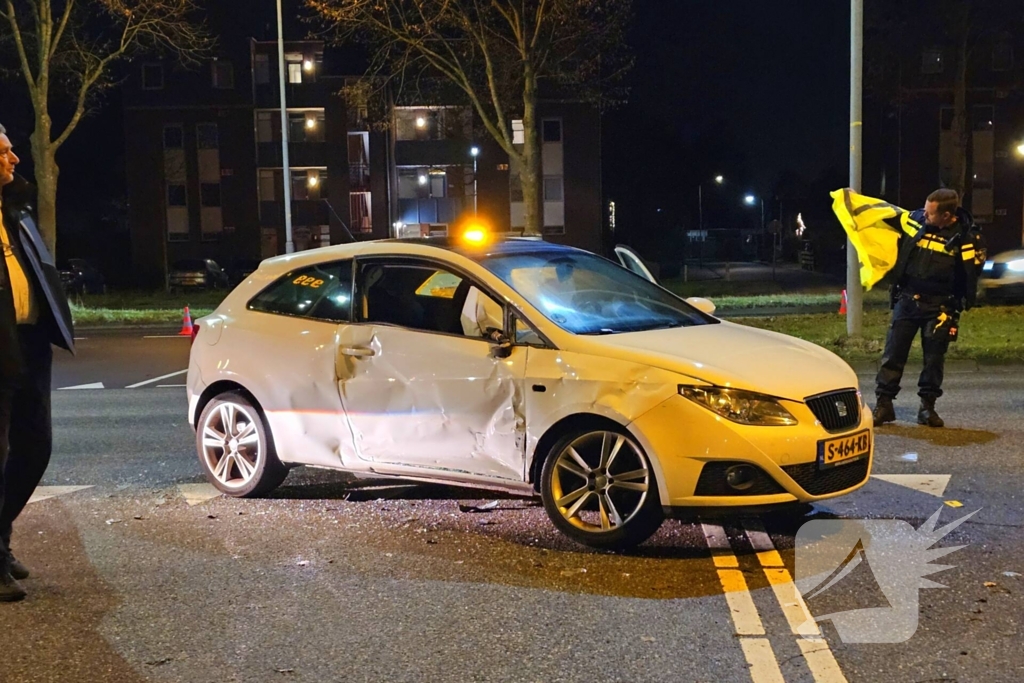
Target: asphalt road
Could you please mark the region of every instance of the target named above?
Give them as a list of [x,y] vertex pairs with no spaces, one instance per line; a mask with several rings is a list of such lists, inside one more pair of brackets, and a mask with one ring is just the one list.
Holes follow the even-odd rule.
[[[188,341],[117,336],[82,340],[78,360],[57,356],[54,387],[102,383],[105,389],[65,389],[54,394],[55,454],[42,488],[15,528],[14,551],[34,570],[26,602],[0,606],[0,682],[48,681],[781,681],[1024,681],[1021,622],[1024,611],[1024,470],[1024,373],[1012,368],[950,374],[940,408],[950,428],[935,431],[913,425],[913,392],[896,403],[901,423],[878,431],[874,474],[922,477],[917,489],[875,477],[859,492],[818,507],[806,518],[737,519],[703,525],[669,521],[652,540],[630,555],[594,552],[572,545],[556,533],[535,501],[501,497],[495,510],[472,511],[489,500],[476,491],[352,479],[324,470],[296,469],[272,498],[248,501],[211,496],[195,461],[192,433],[185,415],[183,375],[150,381],[186,367]],[[786,578],[795,575],[794,535],[807,520],[904,520],[917,529],[939,509],[942,524],[978,512],[935,545],[965,547],[935,561],[951,568],[928,577],[949,587],[920,589],[919,626],[909,641],[894,644],[844,643],[832,622],[823,622],[824,641],[803,640],[793,632],[803,603],[814,616],[892,604],[863,564],[820,596],[799,598]],[[908,549],[888,563],[912,575],[915,555]]]

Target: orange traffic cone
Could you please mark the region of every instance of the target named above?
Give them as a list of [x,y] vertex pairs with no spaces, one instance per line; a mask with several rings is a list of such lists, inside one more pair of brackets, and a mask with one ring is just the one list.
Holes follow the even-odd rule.
[[184,307],[183,322],[183,326],[178,336],[191,336],[193,332],[193,324],[188,306]]
[[847,292],[845,289],[842,291],[841,302],[839,312],[840,315],[847,315]]

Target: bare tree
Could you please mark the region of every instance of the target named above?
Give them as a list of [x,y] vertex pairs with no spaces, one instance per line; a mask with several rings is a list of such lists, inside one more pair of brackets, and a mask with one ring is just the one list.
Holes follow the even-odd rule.
[[[37,206],[40,229],[48,247],[54,253],[56,246],[56,199],[59,171],[55,155],[81,121],[97,103],[99,95],[117,83],[114,69],[118,63],[142,52],[171,53],[185,63],[197,63],[212,45],[203,25],[191,22],[196,7],[192,0],[2,0],[0,15],[9,29],[0,40],[14,52],[18,71],[27,88],[34,112],[34,129],[30,139],[38,193]],[[62,126],[50,114],[55,100],[66,95],[70,100],[69,116]]]
[[[625,96],[620,81],[632,63],[625,47],[625,29],[631,15],[631,0],[305,0],[341,41],[358,40],[370,45],[372,57],[367,79],[390,88],[438,76],[456,88],[474,111],[489,135],[499,144],[519,170],[525,210],[525,234],[541,234],[543,225],[541,164],[537,109],[542,93],[602,106]],[[518,144],[511,126],[514,119],[523,120],[523,143]]]

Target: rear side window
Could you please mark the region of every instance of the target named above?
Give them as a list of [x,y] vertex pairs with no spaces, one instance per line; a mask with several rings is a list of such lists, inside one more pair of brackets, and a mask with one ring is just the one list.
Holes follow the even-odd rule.
[[290,272],[268,287],[250,301],[248,306],[249,310],[335,322],[349,322],[351,306],[351,260],[307,267]]

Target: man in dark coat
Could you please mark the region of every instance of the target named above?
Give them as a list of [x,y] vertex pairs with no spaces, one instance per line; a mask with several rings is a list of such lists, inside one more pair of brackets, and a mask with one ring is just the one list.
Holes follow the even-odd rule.
[[978,271],[985,258],[981,236],[969,212],[959,206],[959,195],[951,189],[939,189],[928,196],[924,209],[911,213],[909,224],[917,227],[913,234],[904,227],[894,274],[891,302],[893,314],[876,383],[877,403],[873,413],[875,427],[896,420],[893,401],[899,391],[904,368],[915,337],[920,333],[923,350],[923,368],[918,383],[920,402],[917,423],[940,428],[945,424],[936,411],[935,402],[942,394],[944,359],[950,342],[956,338],[960,313],[972,307],[975,301]]
[[51,391],[52,343],[73,352],[73,330],[70,312],[53,259],[46,248],[34,220],[32,187],[13,171],[19,162],[4,128],[0,124],[0,214],[0,241],[4,257],[0,259],[0,603],[22,600],[27,594],[19,581],[29,576],[29,570],[13,556],[10,549],[12,525],[27,503],[46,470],[51,454],[52,438],[50,400]]

